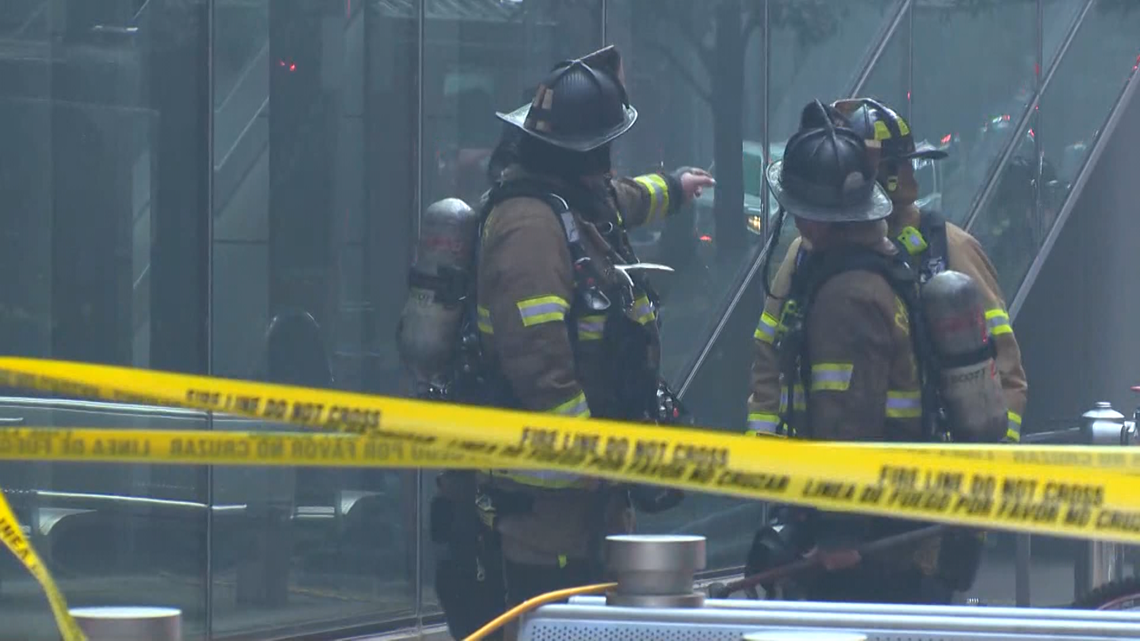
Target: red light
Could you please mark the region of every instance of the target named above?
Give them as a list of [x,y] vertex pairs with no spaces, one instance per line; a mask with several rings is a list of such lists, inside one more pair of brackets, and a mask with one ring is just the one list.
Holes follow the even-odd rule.
[[945,145],[951,142],[952,138],[953,137],[949,134],[948,134],[941,139],[941,143]]
[[1029,134],[1031,138],[1035,137],[1035,133],[1033,129],[1031,127],[1028,131],[1028,135]]
[[1006,114],[1001,118],[1005,121],[1009,121],[1011,120],[1011,116],[1008,114]]
[[910,101],[911,99],[911,93],[912,92],[908,91],[907,96],[907,100]]
[[291,63],[289,66],[289,71],[292,72],[296,71],[297,66],[296,65],[295,63]]
[[712,237],[708,235],[701,235],[699,238],[700,241],[705,242],[710,242],[712,241]]

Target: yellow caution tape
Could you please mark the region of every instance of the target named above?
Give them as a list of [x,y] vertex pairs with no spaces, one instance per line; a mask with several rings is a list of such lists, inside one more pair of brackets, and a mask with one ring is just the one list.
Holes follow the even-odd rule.
[[[669,428],[470,407],[114,367],[0,357],[0,385],[31,388],[105,400],[187,407],[354,433],[360,436],[204,433],[192,438],[213,438],[216,446],[200,440],[201,453],[193,453],[173,432],[115,433],[122,443],[103,443],[101,460],[249,464],[261,456],[264,462],[403,467],[466,467],[493,464],[500,468],[541,467],[628,482],[645,483],[844,511],[1063,536],[1090,537],[1140,544],[1140,479],[1129,473],[1129,459],[1118,465],[1077,464],[1070,458],[1063,468],[1046,460],[1014,462],[1016,446],[942,446],[942,451],[916,446],[827,445],[689,429]],[[1072,456],[1110,457],[1126,453],[1109,448],[1089,448]],[[84,441],[84,452],[99,446]]]
[[[282,431],[149,430],[134,428],[26,427],[0,427],[0,460],[59,462],[320,467],[343,467],[483,469],[500,466],[501,460],[478,453],[469,440],[450,448],[384,436]],[[1002,446],[982,447],[950,444],[928,447],[924,445],[795,442],[806,450],[817,448],[857,457],[865,450],[892,451],[912,457],[959,458],[1000,464],[1006,472],[1024,465],[1057,467],[1054,474],[1090,467],[1117,474],[1140,475],[1140,449],[1134,452],[1114,447],[1069,446],[1019,447]],[[520,469],[549,469],[538,457],[512,459],[509,466]]]
[[23,533],[21,526],[11,509],[5,497],[0,492],[0,537],[10,552],[18,559],[41,586],[46,596],[60,631],[63,641],[85,641],[86,637],[71,616],[66,601],[47,570]]

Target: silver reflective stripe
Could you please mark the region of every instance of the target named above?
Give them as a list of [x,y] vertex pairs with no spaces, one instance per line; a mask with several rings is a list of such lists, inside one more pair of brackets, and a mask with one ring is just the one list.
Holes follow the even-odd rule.
[[1006,440],[1015,442],[1020,441],[1022,418],[1019,414],[1010,411],[1006,413],[1008,418]]
[[522,311],[523,318],[526,318],[540,315],[560,312],[564,310],[565,306],[558,302],[550,302],[548,303],[540,303],[526,306]]
[[988,318],[988,324],[991,331],[1003,325],[1009,325],[1009,316],[1003,312],[1000,313],[994,314]]
[[853,371],[853,364],[839,363],[820,363],[812,366],[812,391],[845,391],[850,387]]
[[771,414],[758,413],[749,415],[748,426],[749,431],[756,433],[757,432],[769,434],[775,434],[779,423],[778,418]]
[[579,329],[582,331],[597,332],[601,333],[604,329],[604,320],[599,320],[597,321],[583,321],[579,323]]
[[517,304],[524,327],[550,322],[561,321],[565,316],[564,311],[570,307],[564,300],[557,296],[545,296],[521,301]]
[[921,416],[922,407],[921,400],[921,394],[918,392],[905,392],[889,391],[886,404],[886,416],[890,418],[915,418]]
[[584,340],[597,340],[602,338],[605,326],[605,316],[586,316],[581,318],[578,323],[578,329],[579,339]]
[[669,199],[668,184],[664,178],[657,174],[649,174],[635,178],[635,181],[645,187],[649,194],[650,200],[646,222],[649,223],[666,215],[669,208]]
[[637,299],[633,308],[630,313],[635,321],[643,325],[653,320],[654,316],[654,309],[652,303],[644,296]]
[[588,417],[590,413],[588,403],[584,393],[580,393],[567,402],[553,408],[549,412],[572,417]]
[[[804,395],[802,386],[796,385],[793,392],[793,409],[796,410],[806,409],[806,399]],[[788,408],[788,392],[787,387],[783,387],[781,391],[780,404],[782,411]]]
[[761,317],[754,333],[754,339],[768,343],[773,343],[778,321],[765,311]]

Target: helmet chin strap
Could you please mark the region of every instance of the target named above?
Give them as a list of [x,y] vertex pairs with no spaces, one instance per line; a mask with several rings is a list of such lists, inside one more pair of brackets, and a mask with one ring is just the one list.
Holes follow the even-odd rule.
[[897,192],[899,187],[899,170],[898,161],[894,160],[888,160],[884,162],[887,170],[886,172],[884,188],[891,194]]

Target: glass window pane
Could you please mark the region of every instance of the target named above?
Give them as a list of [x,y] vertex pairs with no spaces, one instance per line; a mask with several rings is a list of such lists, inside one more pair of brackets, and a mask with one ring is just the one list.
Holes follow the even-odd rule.
[[1117,102],[1125,85],[1140,65],[1140,45],[1134,37],[1140,27],[1140,5],[1103,0],[1098,0],[1090,10],[1070,45],[1041,101],[1039,119],[1041,151],[1050,167],[1044,170],[1056,174],[1044,177],[1045,181],[1058,181],[1048,195],[1049,207],[1058,208],[1088,157],[1112,108]]
[[917,175],[924,193],[940,201],[942,212],[953,221],[963,221],[977,192],[981,188],[1034,94],[1037,41],[1037,3],[1033,0],[1011,0],[974,7],[966,4],[934,5],[919,2],[914,5],[913,74],[911,125],[916,141],[946,148],[951,156],[943,161],[922,164]]
[[[690,164],[710,169],[719,182],[683,214],[631,234],[642,259],[670,264],[678,273],[655,281],[663,296],[663,368],[666,378],[678,383],[687,373],[760,249],[760,235],[741,232],[742,222],[762,216],[765,113],[774,156],[779,156],[783,141],[796,126],[803,106],[812,98],[832,99],[845,92],[855,79],[861,61],[897,5],[893,0],[866,0],[838,3],[773,1],[769,5],[771,62],[765,66],[764,3],[742,0],[701,4],[670,0],[634,0],[608,5],[607,34],[624,54],[631,98],[640,113],[638,125],[616,147],[620,172],[633,173]],[[770,72],[766,112],[765,71]]]
[[1003,168],[991,197],[977,216],[971,228],[992,258],[999,273],[999,280],[1009,299],[1013,298],[1053,225],[1078,175],[1098,141],[1103,126],[1140,61],[1140,49],[1133,38],[1140,26],[1140,7],[1106,1],[1094,3],[1074,37],[1041,99],[1036,121],[1025,131],[1008,164]]
[[[443,198],[458,197],[474,207],[489,186],[488,161],[506,126],[495,117],[495,112],[509,112],[532,100],[538,83],[558,61],[582,56],[602,47],[602,0],[528,0],[524,2],[483,2],[459,4],[445,0],[426,0],[428,21],[425,26],[423,196],[424,206]],[[425,614],[440,611],[434,585],[436,548],[428,536],[427,508],[435,489],[436,471],[424,469],[422,479],[422,544],[427,552],[423,567],[423,610]]]
[[858,95],[873,98],[895,108],[905,117],[909,117],[910,106],[909,98],[911,58],[910,53],[910,20],[904,16],[875,64],[862,88],[858,91]]
[[[215,92],[213,346],[215,375],[391,394],[398,392],[398,368],[393,337],[410,253],[415,208],[417,104],[418,2],[347,2],[343,0],[215,0],[214,66]],[[212,575],[214,634],[286,634],[403,619],[415,612],[418,507],[415,471],[219,467],[214,470],[213,491],[218,506],[245,505],[243,517],[214,523]],[[218,416],[214,429],[264,429],[281,427]]]
[[[891,0],[832,3],[775,0],[769,3],[771,58],[765,66],[763,2],[731,2],[701,4],[657,0],[649,7],[636,2],[609,4],[609,32],[630,52],[627,73],[631,78],[631,96],[645,118],[622,148],[626,165],[636,170],[704,162],[718,179],[718,188],[697,202],[696,211],[666,223],[656,259],[678,268],[670,283],[663,320],[666,374],[675,380],[683,375],[732,295],[736,293],[759,247],[760,235],[740,233],[740,207],[718,219],[715,199],[733,188],[731,174],[723,171],[723,162],[739,149],[745,210],[760,214],[760,199],[768,194],[763,181],[764,119],[767,112],[771,157],[779,159],[785,140],[797,129],[802,108],[813,98],[831,101],[847,93],[861,70],[861,64],[899,6]],[[759,315],[762,292],[758,277],[751,282],[684,398],[701,426],[744,430],[752,333]],[[692,494],[679,508],[657,516],[639,516],[639,528],[645,531],[682,531],[708,535],[709,568],[741,565],[764,508],[761,503]],[[788,220],[774,256],[778,265],[796,231]],[[764,77],[766,66],[770,70],[768,108],[765,112]],[[737,131],[730,124],[739,116],[743,126]],[[736,82],[728,74],[741,74]]]
[[[195,372],[206,369],[204,216],[207,205],[207,127],[206,0],[166,1],[0,0],[0,166],[0,266],[7,275],[0,301],[0,353]],[[194,466],[15,463],[0,465],[0,486],[71,605],[171,605],[181,609],[187,638],[200,638],[206,630],[206,469]],[[39,397],[25,390],[0,390],[0,421],[32,427],[206,428],[205,414]],[[38,586],[6,552],[0,564],[3,586],[0,613],[6,639],[48,639],[57,633]]]
[[1048,70],[1058,52],[1065,36],[1071,28],[1074,20],[1078,17],[1084,6],[1085,2],[1074,2],[1070,0],[1042,0],[1042,42],[1043,68]]

